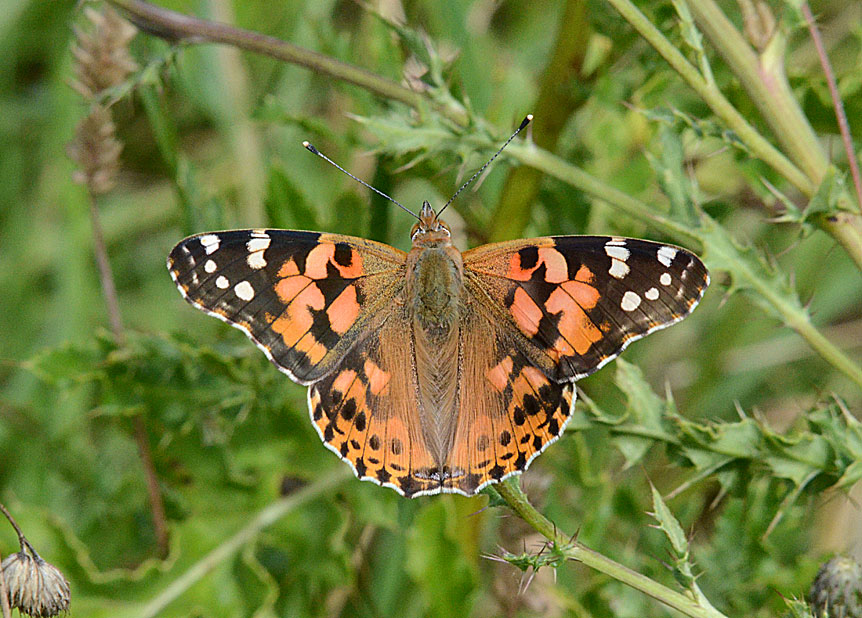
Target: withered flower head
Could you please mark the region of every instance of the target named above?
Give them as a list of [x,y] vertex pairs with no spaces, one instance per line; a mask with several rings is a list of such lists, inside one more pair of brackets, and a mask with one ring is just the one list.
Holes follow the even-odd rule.
[[810,601],[816,617],[827,615],[831,618],[862,618],[862,566],[851,558],[839,556],[828,561],[821,567],[810,590]]
[[84,184],[96,195],[106,193],[114,186],[120,162],[119,158],[123,146],[115,137],[115,128],[109,108],[94,103],[89,114],[78,123],[74,140],[67,146],[67,153],[80,169],[74,173],[73,179],[80,184]]
[[69,583],[58,569],[44,560],[26,543],[20,551],[5,558],[0,566],[0,572],[5,580],[10,606],[29,616],[46,617],[55,616],[62,612],[68,611],[70,602],[70,590]]
[[88,32],[75,26],[76,44],[71,48],[75,59],[75,68],[76,80],[71,84],[84,98],[91,99],[106,89],[119,84],[132,72],[139,68],[129,52],[128,44],[135,35],[136,29],[109,7],[100,12],[88,6],[83,11],[93,26]]

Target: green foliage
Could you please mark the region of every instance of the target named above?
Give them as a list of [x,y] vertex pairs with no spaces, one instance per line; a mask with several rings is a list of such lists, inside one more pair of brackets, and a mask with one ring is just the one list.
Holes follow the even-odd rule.
[[[781,38],[772,41],[770,64],[785,59],[792,91],[811,126],[779,136],[767,106],[754,104],[737,61],[724,57],[699,15],[712,2],[638,2],[664,40],[647,44],[618,12],[625,1],[589,2],[581,17],[563,1],[535,11],[507,3],[406,3],[404,22],[350,2],[210,3],[212,15],[367,70],[338,74],[244,52],[139,34],[130,49],[140,68],[98,97],[110,107],[124,151],[117,188],[96,200],[125,325],[121,335],[110,334],[93,249],[89,194],[75,183],[64,149],[86,107],[71,90],[70,23],[82,21],[68,4],[20,1],[0,17],[0,135],[5,146],[0,168],[0,308],[0,495],[40,554],[61,569],[72,584],[72,616],[493,616],[497,615],[662,616],[668,611],[655,600],[670,589],[697,605],[703,616],[811,616],[803,601],[825,553],[858,547],[858,536],[843,547],[824,546],[823,505],[839,503],[862,479],[862,374],[858,362],[862,283],[853,245],[856,205],[845,154],[835,145],[815,178],[793,144],[815,129],[822,143],[839,144],[832,105],[797,2],[773,3]],[[561,538],[543,538],[507,508],[506,489],[489,487],[476,499],[448,496],[410,500],[355,478],[321,443],[308,418],[304,389],[280,374],[241,334],[186,307],[163,267],[168,250],[185,235],[215,228],[269,226],[349,233],[408,248],[411,219],[301,148],[304,138],[351,171],[415,210],[424,198],[439,206],[498,147],[541,96],[546,115],[533,121],[557,127],[551,151],[518,138],[478,183],[446,211],[460,249],[474,246],[502,229],[521,236],[579,233],[633,235],[682,244],[703,255],[714,280],[700,308],[683,323],[635,345],[609,367],[578,383],[579,399],[566,435],[535,462],[523,479],[524,489]],[[862,135],[859,15],[847,3],[826,1],[814,7],[823,29],[834,26],[828,48],[853,135]],[[794,175],[656,52],[669,45],[806,179]],[[571,560],[581,543],[664,587],[651,597]],[[583,45],[558,81],[543,76],[560,28],[584,28]],[[160,555],[146,470],[150,465],[164,506],[169,545]],[[520,186],[514,214],[503,203],[514,168],[535,171],[537,180]],[[411,88],[397,97],[366,80],[368,73]],[[0,553],[18,550],[12,529],[0,525]],[[743,26],[734,4],[723,5],[736,28]],[[142,457],[140,426],[152,461]],[[168,0],[165,8],[195,10]]]

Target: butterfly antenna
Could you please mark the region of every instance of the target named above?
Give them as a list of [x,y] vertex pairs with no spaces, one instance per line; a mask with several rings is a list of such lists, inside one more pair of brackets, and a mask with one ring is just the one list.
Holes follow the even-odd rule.
[[528,114],[523,120],[516,130],[490,159],[464,183],[437,213],[436,218],[439,219],[440,214],[456,199],[458,195],[480,175],[501,153],[518,134],[530,123],[533,118],[532,114]]
[[307,141],[303,141],[302,144],[305,148],[314,154],[317,155],[353,179],[372,191],[392,202],[418,220],[419,220],[419,216],[391,197],[352,174],[323,154]]

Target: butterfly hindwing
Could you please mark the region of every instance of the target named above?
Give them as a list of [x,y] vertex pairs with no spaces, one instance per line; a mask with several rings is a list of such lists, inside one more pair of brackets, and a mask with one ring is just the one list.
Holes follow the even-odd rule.
[[470,496],[489,483],[497,482],[510,475],[524,471],[533,459],[560,436],[569,418],[574,398],[574,391],[572,382],[556,382],[534,366],[507,331],[508,325],[497,323],[494,315],[478,304],[481,298],[468,290],[470,298],[461,331],[462,349],[471,350],[471,354],[465,354],[461,363],[457,427],[448,466],[452,473],[450,489]]
[[336,371],[311,386],[309,390],[309,405],[312,421],[325,445],[351,465],[358,478],[390,487],[408,497],[440,492],[440,482],[434,477],[437,466],[426,443],[417,400],[417,380],[414,368],[415,359],[409,323],[402,309],[395,308],[376,332],[369,334],[348,353]]
[[464,253],[465,278],[485,294],[501,322],[509,324],[517,334],[520,347],[543,372],[557,381],[573,380],[589,375],[617,356],[632,341],[679,321],[693,310],[708,285],[708,274],[702,262],[687,250],[665,244],[627,238],[584,236],[560,236],[514,241],[482,246]]
[[331,234],[266,229],[219,232],[196,235],[181,241],[168,256],[168,267],[183,296],[195,306],[237,327],[247,334],[277,366],[298,382],[308,384],[331,371],[364,331],[369,328],[403,283],[405,254],[389,246],[362,239]]

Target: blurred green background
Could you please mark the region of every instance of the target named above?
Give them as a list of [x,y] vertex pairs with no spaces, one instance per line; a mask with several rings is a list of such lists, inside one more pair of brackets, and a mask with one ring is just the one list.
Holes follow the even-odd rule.
[[[89,193],[75,181],[66,148],[87,108],[73,88],[72,24],[91,28],[76,3],[8,0],[0,15],[0,448],[0,495],[44,558],[60,567],[72,583],[72,616],[137,616],[190,568],[281,496],[314,487],[346,468],[319,441],[306,412],[305,390],[278,373],[240,333],[191,309],[181,298],[164,268],[166,253],[185,235],[210,229],[269,225],[353,234],[408,248],[412,219],[301,148],[305,138],[349,170],[415,210],[425,198],[438,206],[493,152],[465,138],[456,148],[435,148],[427,134],[379,130],[355,118],[417,120],[405,106],[300,67],[226,47],[170,45],[140,32],[130,50],[142,69],[111,110],[123,150],[116,188],[96,201],[117,286],[127,342],[119,346],[111,335],[94,257]],[[681,173],[695,201],[742,245],[750,246],[787,276],[822,333],[858,361],[862,337],[862,278],[845,252],[826,234],[774,221],[782,207],[761,182],[765,178],[801,205],[805,203],[772,171],[715,137],[654,119],[674,111],[709,120],[709,109],[611,7],[602,2],[451,1],[380,2],[381,13],[425,34],[446,63],[444,75],[452,94],[501,141],[531,111],[536,141],[605,182],[666,212],[668,181],[657,176],[678,147]],[[665,616],[670,610],[617,582],[573,563],[541,571],[521,595],[526,575],[485,555],[539,549],[541,538],[503,508],[485,508],[489,498],[436,497],[407,500],[374,484],[335,480],[228,555],[155,616],[563,616]],[[746,294],[727,294],[728,277],[713,271],[713,283],[698,311],[684,322],[634,345],[625,354],[661,397],[669,387],[681,416],[701,422],[739,419],[737,408],[781,432],[800,425],[806,412],[837,395],[858,415],[861,391]],[[807,490],[787,507],[780,524],[764,537],[789,488],[755,464],[732,492],[710,476],[668,502],[691,538],[701,587],[727,615],[779,616],[785,598],[803,597],[821,558],[829,552],[859,550],[859,506],[837,491]],[[662,533],[650,528],[650,481],[666,494],[691,476],[673,452],[659,445],[630,467],[613,431],[593,426],[564,435],[523,477],[523,486],[541,511],[589,546],[672,587]],[[565,184],[502,160],[446,213],[461,248],[515,235],[610,233],[674,241]],[[258,31],[360,66],[397,82],[416,72],[409,45],[386,23],[354,1],[279,2],[212,0],[164,2],[160,6]],[[814,3],[854,135],[862,135],[862,5],[835,0]],[[846,167],[825,82],[807,31],[797,28],[788,39],[787,71],[794,94],[838,167]],[[144,426],[169,526],[168,558],[160,557],[136,430]],[[622,414],[627,408],[612,365],[578,384],[600,408]],[[761,126],[757,113],[721,60],[709,53],[717,84],[752,123]],[[688,55],[671,2],[637,4]],[[2,555],[18,551],[12,528],[0,526]],[[735,24],[741,24],[739,4],[721,3]],[[791,5],[770,2],[778,17]]]

